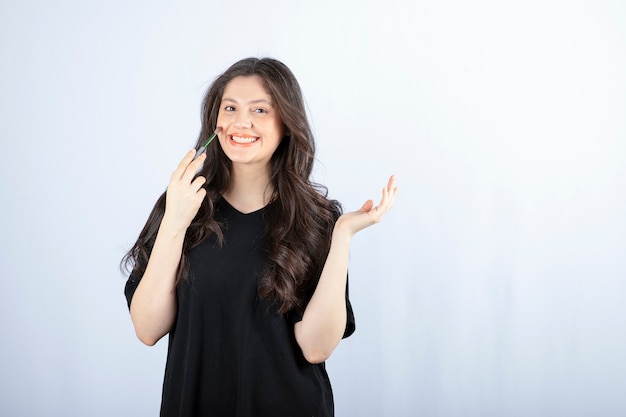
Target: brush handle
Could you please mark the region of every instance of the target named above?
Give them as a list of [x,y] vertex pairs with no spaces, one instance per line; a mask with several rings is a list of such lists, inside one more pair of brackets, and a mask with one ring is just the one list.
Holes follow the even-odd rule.
[[208,145],[205,145],[203,146],[197,150],[196,154],[193,159],[194,160],[198,158],[202,153],[204,153]]
[[207,148],[217,135],[219,128],[214,131],[214,132],[208,139],[203,146],[198,149],[193,159],[194,160],[200,156]]

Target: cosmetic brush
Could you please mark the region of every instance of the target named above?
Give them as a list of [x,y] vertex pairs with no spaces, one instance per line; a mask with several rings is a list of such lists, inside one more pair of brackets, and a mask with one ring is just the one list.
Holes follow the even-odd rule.
[[194,160],[200,156],[207,148],[217,135],[218,133],[221,129],[221,127],[217,127],[214,132],[210,135],[206,142],[198,149],[194,158]]

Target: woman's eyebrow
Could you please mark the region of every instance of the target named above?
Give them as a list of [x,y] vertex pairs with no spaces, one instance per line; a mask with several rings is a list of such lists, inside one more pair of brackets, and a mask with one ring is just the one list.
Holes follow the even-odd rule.
[[[272,102],[270,100],[264,99],[256,99],[248,102],[248,104],[252,104],[265,103],[269,105],[272,105]],[[226,97],[225,96],[222,100],[223,102],[226,101],[234,103],[238,103],[238,101],[234,99]]]

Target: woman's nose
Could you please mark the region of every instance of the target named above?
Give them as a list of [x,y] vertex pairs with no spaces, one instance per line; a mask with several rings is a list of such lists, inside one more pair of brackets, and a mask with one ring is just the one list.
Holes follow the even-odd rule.
[[240,129],[251,128],[252,124],[249,115],[246,114],[242,112],[242,113],[238,114],[235,121],[235,127]]

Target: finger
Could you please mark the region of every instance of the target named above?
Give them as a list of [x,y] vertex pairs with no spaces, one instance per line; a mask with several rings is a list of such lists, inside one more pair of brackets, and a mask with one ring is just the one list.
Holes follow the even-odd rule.
[[381,216],[383,214],[391,208],[395,199],[395,196],[397,192],[397,187],[395,187],[395,175],[392,175],[389,179],[387,184],[382,190],[382,196],[381,200],[379,204],[376,208],[376,210],[381,212]]
[[381,200],[379,204],[379,208],[380,207],[386,206],[390,196],[389,184],[388,182],[387,186],[383,187],[382,191],[382,195]]
[[199,176],[195,178],[191,184],[191,186],[193,190],[198,191],[206,182],[206,178],[202,176]]
[[389,196],[385,203],[385,212],[389,211],[393,206],[395,199],[396,190],[395,189],[391,191]]
[[392,185],[392,188],[388,188],[386,191],[386,204],[390,209],[393,204],[395,200],[397,193],[398,188]]
[[393,201],[397,192],[396,180],[396,176],[395,175],[391,175],[388,182],[386,189],[388,197]]
[[396,178],[395,175],[391,175],[389,179],[387,184],[384,190],[383,189],[383,193],[388,199],[392,199],[395,195],[397,188],[395,185]]
[[366,213],[371,211],[374,205],[373,200],[367,200],[362,206],[360,210],[366,212]]
[[397,192],[397,188],[393,188],[393,189],[385,191],[385,195],[384,202],[380,204],[384,207],[385,212],[391,209],[395,200],[395,197]]
[[179,179],[183,176],[186,169],[189,164],[193,159],[195,155],[195,149],[191,149],[185,156],[181,161],[175,170],[172,174],[172,179]]
[[207,190],[204,188],[200,188],[196,194],[197,198],[198,196],[199,201],[202,201],[205,197],[207,193]]
[[196,193],[194,196],[195,201],[196,201],[200,204],[202,204],[202,202],[204,199],[207,193],[207,190],[204,188],[200,188]]
[[181,179],[184,183],[191,183],[194,177],[204,162],[207,154],[203,153],[189,163],[184,172]]

